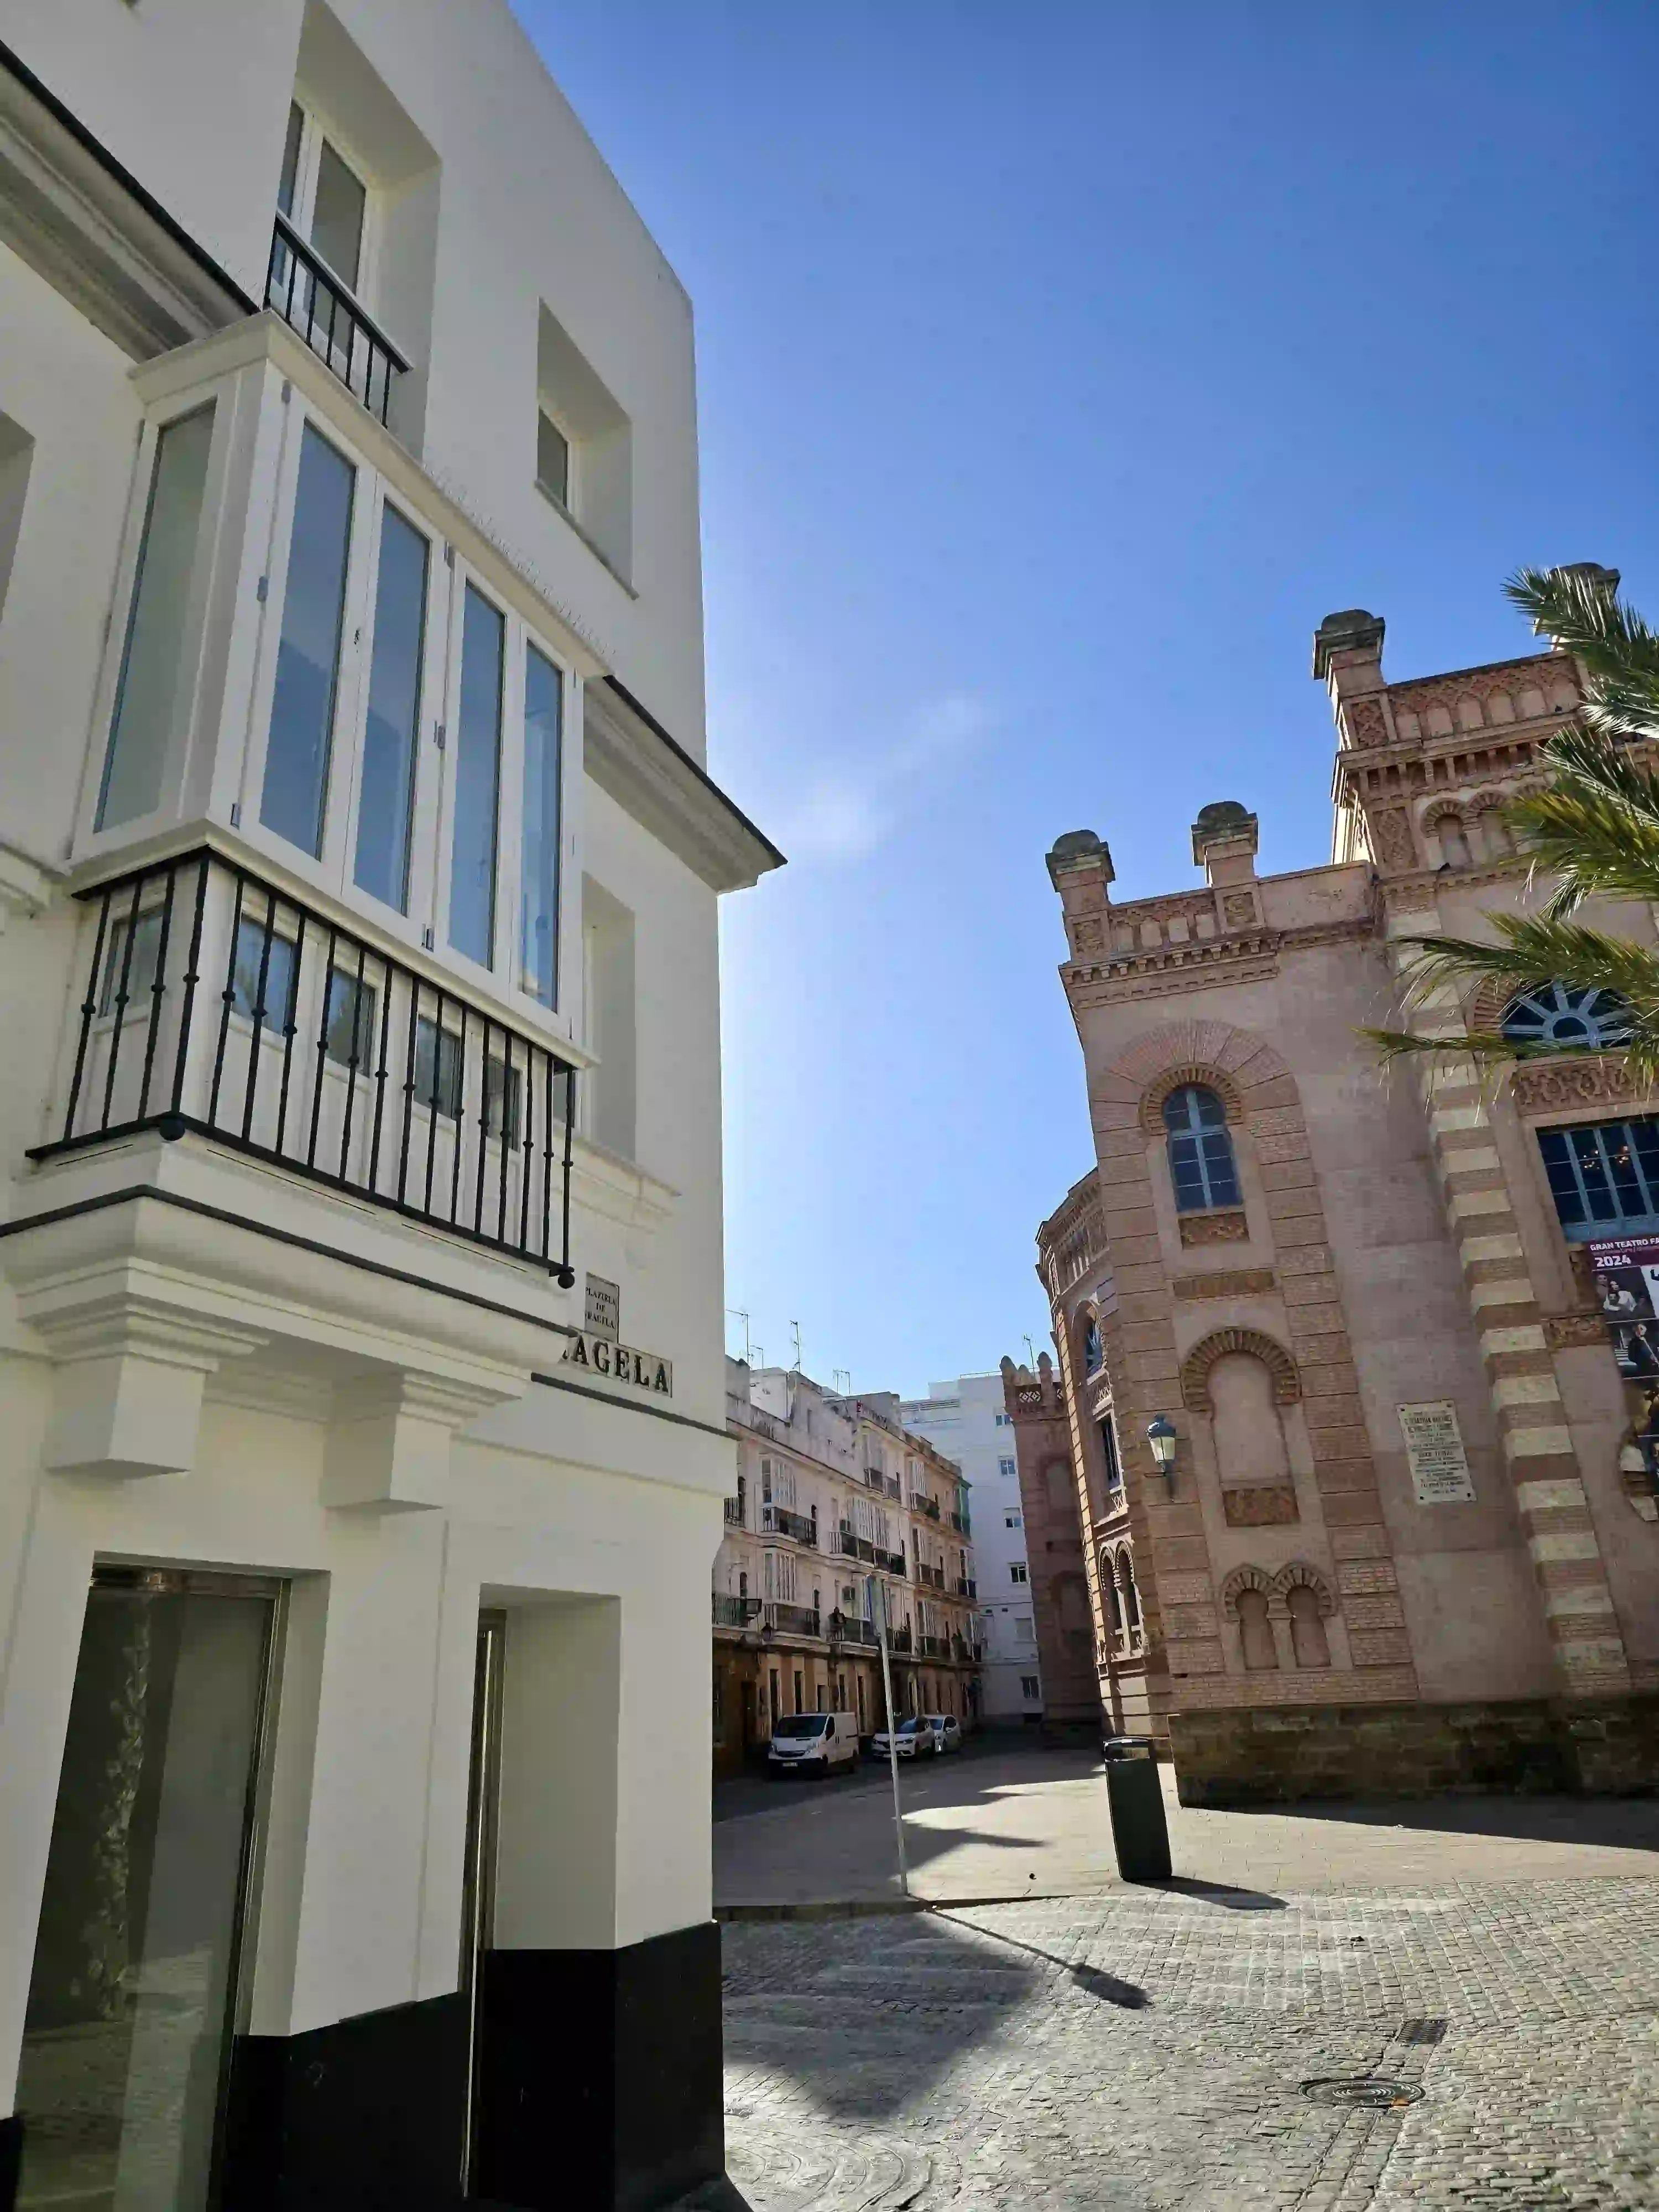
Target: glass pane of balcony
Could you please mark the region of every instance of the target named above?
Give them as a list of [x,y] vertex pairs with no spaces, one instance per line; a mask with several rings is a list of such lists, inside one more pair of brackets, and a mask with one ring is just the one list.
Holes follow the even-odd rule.
[[526,653],[522,857],[521,985],[529,994],[548,1006],[556,1004],[557,916],[560,846],[560,797],[561,680],[558,670],[532,647]]
[[355,879],[360,887],[400,912],[406,911],[410,830],[428,578],[428,541],[388,504],[382,511],[373,649],[357,825]]
[[264,824],[314,857],[319,857],[336,700],[356,470],[337,450],[308,423],[303,434],[261,807]]
[[187,602],[198,538],[214,416],[211,404],[166,425],[157,441],[96,822],[100,830],[139,819],[160,807],[167,747],[179,716],[185,684],[184,650]]
[[459,708],[455,748],[449,941],[456,950],[486,967],[492,962],[495,916],[497,812],[501,723],[504,621],[501,613],[470,584],[465,591]]

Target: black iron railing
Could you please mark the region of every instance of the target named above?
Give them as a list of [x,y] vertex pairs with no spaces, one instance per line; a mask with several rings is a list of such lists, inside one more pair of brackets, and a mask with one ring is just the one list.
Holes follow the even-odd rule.
[[754,1598],[716,1594],[712,1595],[713,1626],[742,1629],[747,1627],[757,1619],[762,1609],[762,1601]]
[[276,215],[264,298],[360,400],[384,423],[387,421],[392,378],[410,368],[407,360],[284,216]]
[[730,1526],[743,1527],[744,1519],[744,1501],[741,1498],[732,1498],[723,1500],[723,1516],[725,1523]]
[[924,1494],[913,1492],[910,1500],[912,1510],[925,1515],[936,1522],[941,1518],[941,1509],[936,1500]]
[[812,1608],[783,1601],[766,1601],[765,1620],[769,1626],[781,1632],[821,1638],[823,1632],[822,1614]]
[[921,1653],[926,1656],[945,1658],[951,1656],[951,1645],[949,1638],[937,1635],[925,1634],[921,1638]]
[[817,1523],[811,1517],[779,1505],[768,1504],[763,1506],[763,1528],[764,1531],[788,1536],[802,1543],[816,1547],[817,1543]]
[[575,1070],[543,1042],[475,1006],[238,864],[204,848],[143,868],[82,895],[94,912],[83,1000],[59,1134],[29,1154],[40,1160],[151,1129],[170,1140],[194,1132],[322,1185],[545,1268],[567,1289],[575,1282],[570,1255],[570,1182]]
[[957,1595],[971,1599],[976,1598],[976,1581],[973,1578],[959,1577],[956,1578],[955,1589]]
[[832,1611],[828,1617],[830,1640],[873,1647],[879,1645],[879,1634],[873,1624],[861,1618]]

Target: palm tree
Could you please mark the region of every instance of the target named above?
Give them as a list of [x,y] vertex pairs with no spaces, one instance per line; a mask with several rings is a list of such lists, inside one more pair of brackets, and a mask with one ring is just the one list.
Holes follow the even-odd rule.
[[[1606,991],[1621,1003],[1628,1029],[1619,1042],[1633,1076],[1647,1084],[1659,1079],[1659,951],[1577,921],[1582,903],[1595,896],[1659,902],[1659,778],[1631,750],[1632,740],[1659,738],[1659,636],[1595,572],[1522,568],[1505,583],[1505,594],[1540,631],[1577,656],[1587,674],[1586,695],[1577,715],[1540,749],[1548,783],[1511,801],[1504,816],[1531,861],[1534,879],[1547,879],[1550,895],[1535,914],[1492,913],[1489,940],[1431,935],[1398,940],[1407,950],[1402,976],[1407,1008],[1443,1005],[1446,993],[1496,977],[1520,994],[1561,983],[1574,992]],[[1598,1045],[1512,1038],[1498,1030],[1423,1036],[1401,1030],[1363,1031],[1387,1060],[1437,1053],[1492,1063],[1593,1053]]]

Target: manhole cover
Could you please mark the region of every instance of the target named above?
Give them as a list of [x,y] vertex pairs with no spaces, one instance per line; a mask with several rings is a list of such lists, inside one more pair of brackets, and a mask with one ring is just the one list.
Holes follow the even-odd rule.
[[1422,2099],[1424,2091],[1410,2083],[1374,2076],[1318,2077],[1300,2083],[1301,2094],[1312,2101],[1344,2107],[1383,2111],[1403,2110]]

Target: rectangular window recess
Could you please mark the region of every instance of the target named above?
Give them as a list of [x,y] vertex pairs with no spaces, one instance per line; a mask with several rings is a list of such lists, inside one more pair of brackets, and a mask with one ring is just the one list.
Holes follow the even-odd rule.
[[434,950],[434,934],[433,926],[428,925],[423,927],[422,933],[422,942],[423,949],[429,951]]
[[434,725],[434,743],[438,750],[444,750],[446,747],[446,725],[441,721]]
[[233,802],[230,811],[230,821],[232,828],[240,828],[241,821],[241,809],[240,802]]
[[263,574],[258,580],[256,589],[256,599],[258,604],[266,604],[268,598],[269,577]]

